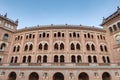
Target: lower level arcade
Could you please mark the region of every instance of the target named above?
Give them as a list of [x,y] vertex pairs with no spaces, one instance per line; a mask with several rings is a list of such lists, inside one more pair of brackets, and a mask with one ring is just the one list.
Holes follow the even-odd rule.
[[37,69],[23,69],[21,70],[17,69],[18,70],[13,69],[8,69],[10,70],[1,70],[0,80],[120,80],[120,76],[119,74],[120,70],[119,69],[117,70],[113,69],[115,70],[111,69],[107,70],[105,69],[95,69],[97,70],[93,69],[93,70],[88,69],[84,70],[86,69],[70,69],[72,70],[68,69],[51,69],[53,70],[48,69],[40,70],[42,69],[35,70]]

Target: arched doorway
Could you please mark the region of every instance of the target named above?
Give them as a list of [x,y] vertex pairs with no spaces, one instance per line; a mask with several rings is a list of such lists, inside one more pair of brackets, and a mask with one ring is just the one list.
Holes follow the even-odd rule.
[[17,75],[16,74],[15,72],[11,72],[8,77],[8,80],[16,80]]
[[29,80],[39,80],[39,76],[36,72],[32,72],[29,76]]
[[111,80],[111,77],[109,73],[108,72],[104,72],[102,75],[102,80]]
[[87,73],[83,72],[79,74],[78,80],[89,80],[89,77]]
[[64,80],[64,75],[62,73],[58,72],[54,74],[53,79],[54,80]]

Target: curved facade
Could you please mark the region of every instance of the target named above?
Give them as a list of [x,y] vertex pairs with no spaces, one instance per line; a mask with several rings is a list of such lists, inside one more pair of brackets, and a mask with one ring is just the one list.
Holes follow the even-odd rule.
[[[16,62],[20,63],[24,63],[28,62],[33,63],[56,63],[54,62],[61,63],[61,62],[68,63],[89,63],[87,62],[93,63],[109,63],[110,61],[110,55],[109,50],[107,46],[106,35],[105,30],[94,28],[85,27],[85,28],[82,26],[72,26],[66,25],[68,26],[62,26],[63,25],[56,27],[57,26],[42,27],[36,28],[34,31],[31,27],[31,29],[19,30],[15,33],[12,40],[13,41],[12,46],[14,47],[10,49],[10,54],[15,54],[9,56],[9,61],[12,63],[16,63]],[[105,56],[106,62],[101,58]],[[107,59],[108,56],[109,62]],[[21,55],[18,55],[19,54]]]
[[35,26],[17,30],[16,28],[18,23],[18,21],[13,21],[2,15],[0,17],[0,31],[1,29],[0,36],[0,60],[1,64],[0,69],[0,76],[1,80],[119,80],[120,78],[119,73],[120,75],[120,68],[119,64],[120,60],[120,56],[118,55],[120,52],[120,37],[119,39],[120,33],[120,24],[119,26],[120,20],[119,16],[120,12],[119,8],[116,13],[112,14],[113,18],[109,17],[103,20],[102,24],[103,28],[97,28],[93,26],[94,27],[79,25],[53,25],[53,24],[45,26]]

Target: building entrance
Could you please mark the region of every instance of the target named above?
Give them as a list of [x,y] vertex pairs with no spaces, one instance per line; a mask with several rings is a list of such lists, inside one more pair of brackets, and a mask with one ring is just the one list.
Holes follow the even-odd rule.
[[29,80],[39,80],[39,76],[36,72],[32,72],[29,76]]
[[15,72],[11,72],[9,75],[8,80],[16,80],[16,76],[17,77]]
[[88,77],[87,73],[83,72],[81,74],[80,72],[79,79],[77,80],[89,80],[89,75]]
[[64,80],[64,75],[62,73],[58,72],[54,74],[53,79],[54,80]]

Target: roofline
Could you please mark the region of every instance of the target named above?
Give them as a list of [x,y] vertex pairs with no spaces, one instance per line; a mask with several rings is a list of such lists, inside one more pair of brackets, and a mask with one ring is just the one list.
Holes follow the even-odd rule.
[[103,20],[101,26],[105,25],[106,23],[114,18],[118,17],[120,14],[120,10],[119,6],[116,12],[115,12],[111,15],[106,18],[103,18]]
[[1,15],[0,13],[0,16],[1,18],[10,22],[17,26],[18,26],[18,21],[17,20],[15,21],[12,20],[8,18],[7,19],[7,15]]
[[88,26],[76,25],[66,25],[68,24],[62,25],[56,25],[50,24],[52,25],[48,25],[38,26],[40,25],[31,27],[24,27],[26,28],[16,30],[15,32],[21,32],[28,31],[39,30],[37,29],[41,30],[52,29],[79,29],[88,30],[86,29],[91,30],[95,30],[96,31],[97,30],[103,32],[107,32],[102,28],[100,28],[92,26]]

